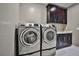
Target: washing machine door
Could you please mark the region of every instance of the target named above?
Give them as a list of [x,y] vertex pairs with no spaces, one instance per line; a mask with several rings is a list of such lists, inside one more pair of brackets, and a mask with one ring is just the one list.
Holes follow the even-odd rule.
[[37,44],[40,40],[40,31],[34,28],[28,28],[30,29],[26,29],[21,33],[20,38],[20,40],[23,46],[28,47],[26,46],[32,47]]
[[51,27],[50,29],[46,29],[44,32],[44,40],[46,43],[50,43],[54,41],[56,36],[56,34],[55,29],[54,31]]

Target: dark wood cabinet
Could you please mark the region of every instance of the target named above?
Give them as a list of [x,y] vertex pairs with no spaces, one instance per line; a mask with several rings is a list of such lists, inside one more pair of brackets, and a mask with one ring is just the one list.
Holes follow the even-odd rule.
[[47,6],[47,23],[56,23],[67,24],[67,9],[65,8],[60,7],[55,5],[49,4]]
[[67,33],[65,34],[57,34],[57,38],[56,42],[57,40],[56,44],[56,48],[59,49],[73,45],[72,44],[72,33]]

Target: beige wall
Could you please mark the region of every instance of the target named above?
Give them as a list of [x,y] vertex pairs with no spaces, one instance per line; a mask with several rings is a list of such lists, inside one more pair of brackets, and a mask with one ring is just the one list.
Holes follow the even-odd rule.
[[[12,4],[5,3],[3,4],[4,3],[0,4],[0,48],[1,46],[0,51],[0,56],[3,55],[1,56],[6,55],[14,55],[14,36],[15,32],[14,34],[15,30],[14,32],[15,28],[15,24],[20,23],[18,22],[23,23],[27,22],[25,23],[32,22],[40,24],[46,24],[46,17],[47,19],[46,10],[46,5],[44,4],[20,4],[20,5],[16,3]],[[28,10],[32,7],[34,7],[34,11],[32,8],[32,10]],[[58,24],[57,25],[58,27]]]
[[[19,23],[18,22],[23,23],[27,22],[25,23],[31,22],[41,24],[46,24],[46,19],[47,21],[46,17],[47,19],[46,10],[46,5],[44,4],[19,4],[21,5],[17,4],[9,4],[5,3],[7,4],[0,4],[0,48],[1,46],[0,51],[0,55],[14,55],[14,34],[15,24]],[[79,38],[78,33],[79,35],[79,30],[76,30],[77,27],[79,27],[79,4],[74,6],[70,8],[68,8],[67,16],[68,14],[67,18],[68,16],[67,21],[67,25],[66,29],[67,31],[72,30],[73,32],[73,44],[79,46]],[[59,31],[61,31],[64,27],[65,29],[65,25],[59,24],[55,24],[58,30]],[[32,6],[34,9],[31,9]]]
[[[25,3],[26,4],[22,3],[24,4],[20,4],[20,23],[30,23],[28,22],[41,24],[46,24],[47,18],[47,13],[46,4],[37,3],[39,4],[29,3],[31,4]],[[65,24],[58,24],[54,23],[54,24],[57,28],[57,31],[64,31],[66,26]],[[34,8],[34,10],[31,9]]]
[[67,26],[66,30],[75,30],[75,28],[79,27],[79,4],[76,5],[72,7],[68,8],[67,15]]
[[75,29],[79,27],[79,4],[76,4],[78,5],[74,5],[73,7],[68,8],[67,15],[67,25],[66,30],[69,31],[69,30],[73,31],[72,36],[72,40],[73,38],[72,42],[74,45],[79,46],[79,30],[77,30]]
[[45,4],[35,3],[37,4],[33,3],[24,3],[26,4],[22,3],[24,4],[20,4],[20,23],[36,23],[41,24],[41,23],[45,24],[46,22],[46,5]]
[[56,23],[52,23],[56,26],[57,32],[61,32],[65,31],[66,27],[67,24],[62,24],[58,23],[60,24]]
[[5,56],[14,55],[14,34],[15,30],[14,32],[15,28],[15,23],[16,25],[19,21],[19,4],[13,3],[15,4],[10,4],[4,3],[6,4],[1,3],[3,4],[0,4],[0,56]]

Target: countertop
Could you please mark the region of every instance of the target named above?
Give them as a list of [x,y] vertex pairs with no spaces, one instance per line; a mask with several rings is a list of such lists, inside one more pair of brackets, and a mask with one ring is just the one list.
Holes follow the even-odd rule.
[[61,34],[72,33],[72,31],[60,31],[62,32],[57,32],[57,34]]

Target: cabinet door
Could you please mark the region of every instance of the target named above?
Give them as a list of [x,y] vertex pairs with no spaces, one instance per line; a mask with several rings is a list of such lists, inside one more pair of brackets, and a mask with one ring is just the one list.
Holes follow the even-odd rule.
[[66,8],[62,8],[54,5],[48,4],[47,7],[47,23],[58,23],[67,24],[67,9]]
[[56,48],[58,49],[66,47],[71,46],[72,42],[72,34],[70,33],[66,34],[58,34],[57,37]]

